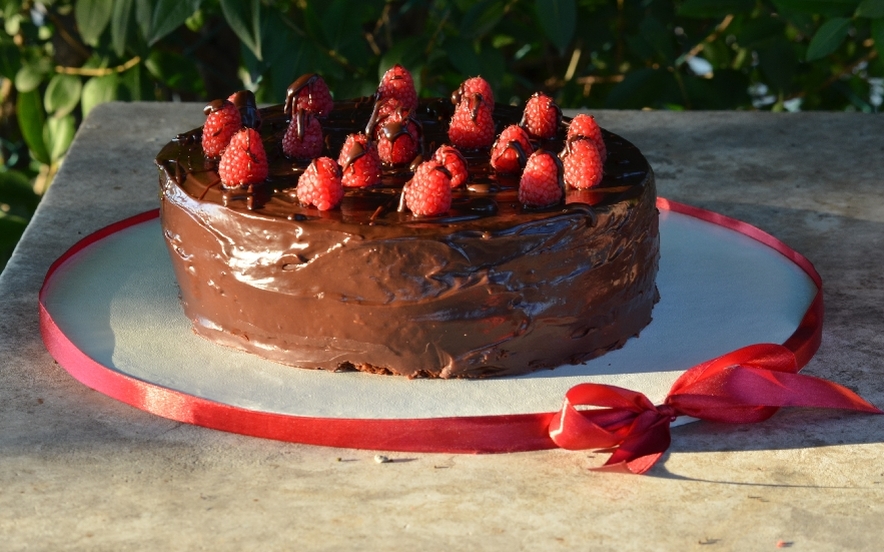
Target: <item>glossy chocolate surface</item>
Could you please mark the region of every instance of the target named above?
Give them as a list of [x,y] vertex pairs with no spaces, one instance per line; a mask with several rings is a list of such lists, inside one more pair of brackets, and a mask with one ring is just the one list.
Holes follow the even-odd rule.
[[[306,163],[286,159],[279,144],[290,119],[279,106],[261,110],[261,130],[271,167],[267,181],[251,190],[224,189],[215,173],[216,160],[206,159],[201,149],[199,129],[177,136],[157,157],[160,173],[162,225],[181,290],[182,304],[198,335],[293,366],[334,370],[354,369],[413,377],[480,377],[515,374],[586,360],[620,346],[647,325],[658,294],[654,283],[660,253],[653,173],[641,153],[621,137],[605,132],[609,154],[602,184],[591,191],[567,190],[565,204],[540,210],[526,209],[517,202],[518,178],[495,175],[488,165],[488,151],[464,152],[471,169],[471,182],[454,193],[451,211],[444,217],[418,217],[398,209],[401,188],[411,175],[408,167],[386,167],[382,186],[347,190],[341,207],[325,213],[299,205],[293,191]],[[347,134],[366,129],[374,106],[369,98],[339,103],[323,123],[327,155],[336,159]],[[416,116],[422,129],[425,156],[447,141],[447,125],[453,106],[445,100],[422,101]],[[521,119],[521,108],[496,105],[497,132]],[[566,120],[558,138],[542,145],[557,153],[563,146]]]

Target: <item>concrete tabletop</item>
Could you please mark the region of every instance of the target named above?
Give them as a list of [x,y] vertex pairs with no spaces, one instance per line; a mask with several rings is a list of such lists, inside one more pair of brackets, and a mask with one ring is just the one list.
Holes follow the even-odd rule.
[[[45,350],[39,334],[37,294],[49,265],[80,238],[112,222],[157,207],[155,153],[175,134],[202,124],[201,104],[113,104],[96,107],[82,126],[66,160],[0,280],[0,550],[256,549],[585,550],[880,550],[884,524],[884,417],[828,410],[784,409],[766,422],[742,427],[700,422],[674,428],[672,446],[659,464],[643,477],[588,471],[606,457],[601,453],[557,450],[497,455],[385,453],[394,462],[377,464],[374,451],[325,448],[257,439],[169,421],[108,398],[75,381]],[[878,116],[842,113],[598,112],[599,123],[638,145],[655,168],[660,195],[737,218],[766,230],[810,259],[823,279],[826,310],[821,349],[803,372],[845,385],[881,408],[884,402],[884,128]]]

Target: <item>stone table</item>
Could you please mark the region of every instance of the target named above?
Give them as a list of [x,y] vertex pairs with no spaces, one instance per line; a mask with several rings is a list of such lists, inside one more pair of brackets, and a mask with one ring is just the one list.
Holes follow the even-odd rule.
[[[884,530],[884,417],[823,410],[787,409],[760,425],[734,426],[702,422],[674,428],[672,448],[646,476],[590,472],[604,455],[558,450],[496,455],[386,453],[395,462],[377,464],[374,451],[325,448],[257,439],[169,421],[115,401],[77,382],[46,353],[38,329],[37,293],[49,265],[80,238],[112,222],[157,206],[155,153],[176,133],[202,124],[201,105],[117,103],[98,106],[82,126],[64,164],[0,280],[0,548],[7,550],[248,549],[417,549],[768,550],[783,546],[803,550],[878,550]],[[642,112],[598,112],[599,122],[638,145],[656,170],[660,195],[738,218],[766,230],[809,258],[823,277],[826,312],[822,347],[803,372],[844,384],[878,406],[884,406],[884,196],[884,137],[879,117],[848,113]]]

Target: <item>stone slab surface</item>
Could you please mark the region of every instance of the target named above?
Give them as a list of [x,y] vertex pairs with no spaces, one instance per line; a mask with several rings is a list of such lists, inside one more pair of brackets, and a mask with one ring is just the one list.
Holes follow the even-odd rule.
[[[273,550],[419,549],[424,550],[621,550],[879,550],[884,528],[884,417],[805,409],[784,410],[760,425],[732,426],[702,422],[674,428],[671,451],[645,477],[590,472],[605,455],[558,450],[502,455],[387,454],[394,462],[377,464],[372,451],[323,448],[261,440],[172,422],[119,403],[76,382],[46,353],[38,332],[37,293],[49,264],[80,238],[112,222],[157,206],[155,154],[176,133],[202,124],[200,104],[115,104],[98,106],[83,125],[60,172],[0,281],[0,550],[256,549]],[[878,116],[836,113],[598,112],[599,123],[639,145],[656,171],[660,195],[742,219],[775,235],[813,261],[824,282],[826,314],[822,346],[804,372],[845,384],[879,407],[884,403],[884,128]]]

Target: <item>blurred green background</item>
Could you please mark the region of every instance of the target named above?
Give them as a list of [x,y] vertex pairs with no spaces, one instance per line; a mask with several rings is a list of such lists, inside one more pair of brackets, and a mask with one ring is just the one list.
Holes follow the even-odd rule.
[[0,0],[3,31],[0,35],[0,161],[0,269],[5,264],[45,190],[49,187],[80,123],[95,105],[110,101],[207,101],[247,87],[263,102],[281,103],[287,85],[303,72],[321,73],[338,99],[373,93],[380,75],[395,62],[410,68],[422,96],[448,96],[466,76],[481,75],[493,85],[498,101],[519,104],[537,89],[552,94],[562,107],[630,109],[709,110],[731,109],[784,111],[823,110],[879,112],[884,94],[884,65],[878,52],[884,41],[884,0],[469,0],[429,1],[337,0],[312,1],[242,0]]

